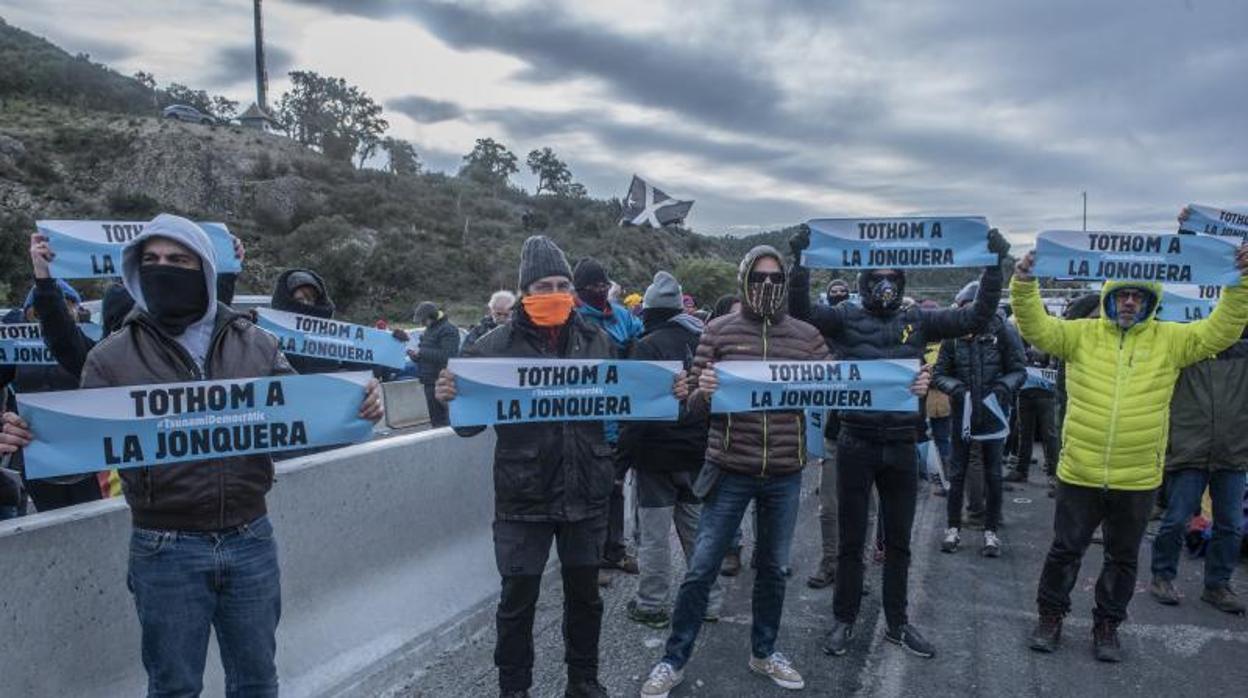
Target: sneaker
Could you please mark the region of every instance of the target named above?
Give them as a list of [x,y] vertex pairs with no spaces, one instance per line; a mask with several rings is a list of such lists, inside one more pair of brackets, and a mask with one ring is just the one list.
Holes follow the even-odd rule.
[[895,628],[891,628],[885,632],[885,640],[901,646],[914,655],[925,658],[931,658],[935,656],[936,652],[934,645],[921,636],[911,624],[904,624]]
[[805,685],[802,677],[785,656],[778,652],[773,652],[768,658],[761,659],[750,656],[749,667],[752,672],[768,677],[777,685],[784,689],[795,690],[803,689]]
[[960,542],[959,528],[955,527],[948,527],[946,531],[940,547],[941,551],[947,553],[953,553],[958,549]]
[[670,624],[670,616],[667,612],[660,610],[646,610],[639,607],[635,599],[629,601],[626,607],[626,611],[629,618],[635,622],[656,629],[662,629],[667,628]]
[[1117,631],[1118,623],[1106,620],[1096,620],[1092,629],[1093,637],[1094,656],[1100,662],[1117,663],[1122,661],[1123,657]]
[[834,584],[835,580],[835,563],[827,561],[822,561],[816,574],[808,578],[806,583],[809,588],[816,589],[822,589]]
[[1233,589],[1229,585],[1216,588],[1205,588],[1201,595],[1201,600],[1212,605],[1218,610],[1230,614],[1245,615],[1245,605],[1241,602]]
[[1006,474],[1003,479],[1005,482],[1014,483],[1027,483],[1029,478],[1028,473],[1015,469]]
[[1057,649],[1060,643],[1063,619],[1062,615],[1053,615],[1041,613],[1037,625],[1030,636],[1029,643],[1030,649],[1041,652],[1052,653]]
[[834,656],[843,656],[847,651],[849,642],[853,639],[854,631],[854,623],[844,623],[838,620],[834,620],[833,628],[825,636],[820,646],[826,654]]
[[641,687],[640,694],[641,698],[666,698],[671,690],[680,684],[683,680],[683,671],[676,669],[670,664],[666,662],[660,662],[653,668],[648,677]]
[[1000,557],[1001,552],[1001,541],[997,534],[993,531],[985,531],[983,547],[981,551],[982,556],[992,558]]
[[740,556],[741,550],[739,547],[728,551],[721,565],[720,575],[728,577],[734,577],[738,575],[741,569],[741,558]]
[[565,698],[609,698],[609,695],[604,686],[595,678],[588,679],[569,680],[567,687],[564,694]]
[[1149,587],[1149,592],[1160,604],[1171,606],[1176,606],[1180,604],[1180,597],[1172,582],[1169,580],[1154,577]]

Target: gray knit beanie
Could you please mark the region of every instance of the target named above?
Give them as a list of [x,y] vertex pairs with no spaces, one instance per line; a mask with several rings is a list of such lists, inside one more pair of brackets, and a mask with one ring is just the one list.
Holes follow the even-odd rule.
[[643,309],[660,308],[682,310],[682,289],[678,281],[669,273],[665,271],[660,271],[655,274],[651,285],[646,290],[643,301]]
[[550,276],[564,276],[571,280],[572,270],[562,250],[548,236],[536,235],[526,239],[522,246],[519,269],[519,289],[523,294],[530,284],[542,278]]

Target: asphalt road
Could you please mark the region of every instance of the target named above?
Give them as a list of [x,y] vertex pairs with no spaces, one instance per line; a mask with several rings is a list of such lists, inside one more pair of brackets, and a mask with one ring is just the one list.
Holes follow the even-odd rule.
[[[978,556],[981,534],[964,531],[962,550],[950,556],[937,550],[943,528],[945,500],[930,496],[922,486],[915,525],[910,604],[912,621],[940,648],[936,659],[919,659],[884,641],[878,593],[881,566],[868,563],[873,594],[865,600],[855,642],[847,655],[832,659],[818,650],[818,639],[830,622],[832,590],[807,589],[805,579],[817,562],[819,545],[813,477],[808,477],[792,557],[796,570],[790,584],[778,647],[806,677],[807,687],[800,695],[821,696],[1216,696],[1248,695],[1248,621],[1218,612],[1199,601],[1202,561],[1183,560],[1177,585],[1186,598],[1179,608],[1160,607],[1146,593],[1149,538],[1141,550],[1142,573],[1128,623],[1121,630],[1127,661],[1120,665],[1099,664],[1091,657],[1090,643],[1091,593],[1100,564],[1100,547],[1094,544],[1085,560],[1061,650],[1052,656],[1031,652],[1024,642],[1035,620],[1034,595],[1041,564],[1050,540],[1053,503],[1040,483],[1018,486],[1005,494],[1004,556],[993,560]],[[722,621],[705,626],[681,687],[672,696],[795,696],[748,672],[751,574],[747,570],[728,584]],[[658,657],[667,634],[630,622],[624,610],[637,578],[618,573],[603,596],[606,608],[601,646],[601,680],[613,696],[636,696],[642,680]],[[448,652],[389,692],[396,696],[496,696],[496,677],[492,663],[493,629],[487,626],[463,646]],[[537,655],[533,696],[563,696],[564,679],[560,625],[561,595],[556,575],[544,585],[535,631]],[[1235,577],[1243,582],[1248,566],[1241,563]]]

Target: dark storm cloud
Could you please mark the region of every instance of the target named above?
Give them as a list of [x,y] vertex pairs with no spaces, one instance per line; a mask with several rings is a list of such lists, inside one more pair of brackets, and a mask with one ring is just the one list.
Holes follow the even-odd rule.
[[458,105],[452,102],[433,99],[418,95],[408,95],[386,101],[386,108],[399,112],[419,123],[426,124],[432,124],[460,118],[464,115],[463,109]]

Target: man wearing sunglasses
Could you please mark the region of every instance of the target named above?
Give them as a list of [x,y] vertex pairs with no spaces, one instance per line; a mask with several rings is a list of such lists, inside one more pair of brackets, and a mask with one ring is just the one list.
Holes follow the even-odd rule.
[[[911,530],[915,513],[918,482],[915,440],[926,428],[918,403],[913,413],[852,411],[841,412],[837,448],[837,475],[839,540],[833,624],[822,645],[825,652],[836,657],[846,653],[853,638],[863,587],[863,552],[872,486],[879,492],[885,547],[883,602],[888,628],[884,638],[928,659],[937,651],[908,621],[907,604]],[[988,248],[998,255],[998,263],[983,269],[979,292],[974,302],[962,308],[930,310],[917,306],[903,307],[906,274],[901,269],[868,269],[858,276],[861,305],[814,306],[811,302],[809,272],[799,264],[801,253],[809,244],[810,229],[804,226],[789,242],[795,259],[790,281],[789,308],[792,315],[816,326],[840,351],[839,358],[848,360],[893,359],[923,359],[926,346],[932,342],[975,334],[983,330],[995,313],[1004,280],[1000,264],[1008,254],[1009,244],[996,229],[989,231]]]

